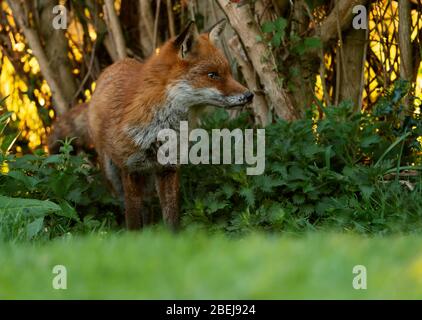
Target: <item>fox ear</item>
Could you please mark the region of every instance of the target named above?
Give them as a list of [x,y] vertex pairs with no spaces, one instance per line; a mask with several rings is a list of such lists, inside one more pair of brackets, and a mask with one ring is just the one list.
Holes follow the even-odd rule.
[[193,21],[190,21],[185,28],[176,38],[174,42],[175,47],[179,49],[179,54],[182,59],[186,58],[186,57],[191,51],[194,45],[197,36],[197,32],[196,27]]
[[226,19],[222,19],[213,26],[210,28],[209,35],[209,40],[212,42],[210,43],[216,44],[225,28],[227,21]]

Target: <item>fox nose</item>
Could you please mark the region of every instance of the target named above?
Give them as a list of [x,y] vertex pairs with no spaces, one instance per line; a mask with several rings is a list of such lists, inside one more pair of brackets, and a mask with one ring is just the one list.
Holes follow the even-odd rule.
[[254,94],[251,92],[249,91],[245,93],[245,99],[248,101],[246,102],[251,102],[253,100]]

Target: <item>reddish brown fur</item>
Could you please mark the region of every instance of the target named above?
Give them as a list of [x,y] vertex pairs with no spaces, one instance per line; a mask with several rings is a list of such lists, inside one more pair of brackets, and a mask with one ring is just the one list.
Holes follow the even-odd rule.
[[94,148],[87,130],[88,122],[87,116],[88,104],[86,103],[82,103],[72,108],[66,113],[55,121],[51,132],[48,139],[48,147],[50,153],[58,153],[60,149],[61,143],[58,141],[65,141],[66,138],[76,138],[71,142],[77,154],[80,151],[90,152]]
[[[119,167],[123,166],[128,157],[132,154],[135,147],[133,142],[123,129],[124,127],[137,126],[150,122],[157,108],[163,105],[165,98],[166,88],[168,84],[186,74],[188,69],[196,68],[199,75],[202,70],[218,71],[224,80],[219,82],[211,81],[207,76],[192,76],[191,83],[197,87],[215,87],[225,94],[243,92],[247,89],[235,81],[231,75],[228,63],[224,56],[216,47],[211,44],[206,35],[200,35],[197,51],[193,53],[194,58],[188,61],[179,58],[177,49],[170,40],[162,47],[159,54],[153,56],[144,64],[132,59],[125,59],[112,65],[105,70],[99,79],[96,90],[90,103],[93,109],[101,109],[92,111],[91,129],[94,137],[96,149],[108,154]],[[97,132],[101,134],[102,138],[96,139]]]

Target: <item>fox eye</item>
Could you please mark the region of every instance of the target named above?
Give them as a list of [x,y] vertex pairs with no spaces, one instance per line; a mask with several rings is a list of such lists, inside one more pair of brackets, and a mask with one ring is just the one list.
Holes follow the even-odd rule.
[[219,76],[218,72],[209,72],[208,75],[209,78],[216,80],[220,79],[220,74]]

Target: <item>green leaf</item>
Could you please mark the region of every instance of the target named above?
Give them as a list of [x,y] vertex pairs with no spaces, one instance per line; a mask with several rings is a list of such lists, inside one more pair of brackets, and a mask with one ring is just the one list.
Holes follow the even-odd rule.
[[315,37],[304,38],[304,44],[306,48],[307,49],[320,48],[322,45],[321,40],[319,38]]
[[292,199],[294,203],[299,205],[305,203],[305,198],[304,196],[299,194],[295,194]]
[[292,51],[296,52],[299,55],[303,55],[305,53],[306,49],[304,43],[302,43],[302,42],[298,44],[292,48]]
[[248,188],[242,188],[239,193],[246,201],[247,205],[252,206],[254,205],[255,201],[255,196],[253,190]]
[[362,139],[361,143],[361,147],[363,148],[367,148],[374,144],[380,143],[381,139],[379,136],[373,135],[372,136],[366,137]]
[[221,187],[222,194],[223,193],[227,199],[231,197],[234,194],[235,190],[231,185],[225,184]]
[[8,176],[13,178],[23,183],[27,189],[31,189],[35,187],[38,182],[39,184],[39,180],[33,177],[29,176],[25,174],[21,171],[12,171],[8,173]]
[[297,166],[292,166],[289,171],[289,177],[288,175],[289,180],[306,180],[309,178],[305,175],[305,171],[301,168]]
[[359,185],[359,188],[365,200],[368,200],[374,191],[375,190],[374,187],[365,185]]
[[409,132],[407,133],[406,133],[401,136],[393,143],[387,149],[381,156],[377,161],[374,166],[377,167],[381,164],[382,161],[390,151],[402,141],[408,137],[411,133]]
[[277,48],[280,47],[282,39],[282,35],[281,32],[276,32],[274,36],[273,37],[271,42],[273,46]]
[[273,191],[274,187],[280,186],[283,185],[283,181],[280,179],[271,177],[271,176],[266,175],[262,175],[260,176],[256,176],[255,180],[257,188],[262,191],[268,193]]
[[9,95],[5,97],[0,100],[0,106],[4,106],[5,102],[9,96]]
[[60,198],[65,198],[68,193],[74,188],[77,183],[78,179],[78,176],[70,174],[71,173],[60,173],[60,174],[50,181],[51,189],[55,191],[56,196]]
[[64,160],[63,155],[59,154],[55,154],[57,155],[52,155],[48,157],[44,160],[42,164],[44,165],[51,164],[60,164],[64,162]]
[[274,206],[269,210],[269,221],[272,223],[276,224],[280,224],[284,221],[286,213],[282,207]]
[[78,215],[76,211],[67,201],[63,200],[59,200],[59,204],[62,210],[58,212],[57,211],[57,215],[65,217],[79,222],[80,220]]
[[274,22],[275,28],[276,30],[280,32],[284,33],[284,31],[287,25],[287,20],[281,17],[280,17]]
[[275,24],[273,22],[269,21],[265,22],[262,26],[262,31],[265,33],[270,33],[274,31],[275,29]]
[[61,211],[61,207],[51,201],[45,200],[44,201],[40,200],[33,199],[15,198],[10,197],[0,196],[0,214],[13,214],[21,212],[26,216],[37,217],[43,217],[48,214],[53,213],[57,213]]
[[26,232],[28,239],[33,239],[42,229],[44,221],[44,219],[43,217],[35,219],[33,222],[32,222],[26,226]]

